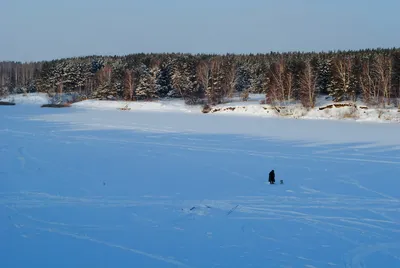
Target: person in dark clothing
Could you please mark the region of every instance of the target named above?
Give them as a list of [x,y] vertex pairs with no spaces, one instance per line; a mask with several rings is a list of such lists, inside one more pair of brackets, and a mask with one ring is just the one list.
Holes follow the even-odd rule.
[[275,175],[274,170],[271,170],[269,174],[269,182],[270,184],[274,184],[275,182]]

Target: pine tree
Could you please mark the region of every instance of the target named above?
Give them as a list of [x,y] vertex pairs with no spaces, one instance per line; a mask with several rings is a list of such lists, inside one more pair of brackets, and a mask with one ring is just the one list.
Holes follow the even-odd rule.
[[318,91],[322,94],[330,94],[328,93],[332,91],[332,60],[330,59],[321,59],[318,61],[317,74],[317,87]]
[[249,88],[248,88],[251,93],[255,93],[256,94],[261,93],[265,93],[266,91],[266,83],[267,68],[265,64],[261,62],[254,64],[250,67]]
[[205,92],[208,99],[208,103],[212,105],[215,105],[221,103],[223,96],[223,77],[221,60],[220,58],[216,58],[211,61],[209,82]]
[[157,94],[156,76],[159,69],[157,66],[153,66],[151,69],[145,65],[143,64],[142,63],[139,73],[139,80],[138,85],[136,89],[136,97],[140,100],[148,100],[153,99],[158,97]]
[[237,69],[236,73],[235,86],[235,90],[238,92],[242,92],[247,90],[250,88],[251,84],[250,68],[249,67],[246,63],[242,63]]
[[354,57],[350,72],[349,90],[349,97],[352,101],[356,101],[358,96],[361,94],[360,76],[362,67],[361,64],[361,59],[358,57]]
[[124,92],[124,79],[125,75],[126,63],[121,60],[118,60],[113,62],[112,67],[112,77],[111,75],[112,88],[110,93],[112,93],[111,95],[117,98],[117,99],[122,98],[123,98]]
[[167,97],[168,93],[172,91],[172,85],[171,87],[172,82],[171,73],[172,66],[168,62],[164,62],[160,64],[160,68],[158,72],[156,74],[156,87],[157,95],[161,98]]
[[174,89],[173,93],[183,98],[187,104],[196,104],[202,97],[202,90],[197,80],[196,73],[197,66],[195,61],[192,56],[183,56],[175,61],[174,64],[172,78],[172,85]]

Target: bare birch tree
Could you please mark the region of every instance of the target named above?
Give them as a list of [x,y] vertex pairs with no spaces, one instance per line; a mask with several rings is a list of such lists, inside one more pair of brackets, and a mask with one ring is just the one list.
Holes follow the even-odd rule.
[[334,101],[340,101],[345,100],[350,98],[353,93],[349,91],[350,85],[350,78],[352,66],[352,60],[349,56],[344,58],[335,58],[333,61],[333,65],[332,90],[329,94],[334,97]]
[[223,94],[229,98],[232,98],[236,87],[236,64],[229,62],[226,67],[226,84],[225,89],[226,87],[226,92]]
[[380,97],[381,97],[381,102],[384,106],[385,104],[385,100],[387,105],[390,105],[391,101],[390,102],[391,94],[392,70],[392,62],[391,58],[385,55],[378,55],[376,59],[375,66],[375,70],[378,81],[379,86],[382,93]]
[[376,77],[374,74],[374,64],[372,60],[368,58],[364,59],[361,65],[360,80],[359,78],[361,90],[364,102],[368,104],[372,104],[373,103],[378,99],[379,93],[379,86],[378,86]]
[[126,71],[125,69],[124,90],[124,98],[127,100],[133,100],[134,98],[134,84],[135,74],[133,69],[127,69]]
[[197,66],[196,71],[196,75],[200,85],[204,90],[207,90],[210,80],[210,62],[206,60],[202,60]]
[[304,64],[302,71],[300,75],[299,83],[300,85],[300,99],[304,107],[310,108],[308,107],[314,108],[315,106],[316,97],[317,93],[316,87],[317,83],[317,77],[313,71],[310,61],[306,61]]
[[280,102],[289,101],[292,99],[293,89],[293,75],[287,67],[282,57],[278,62],[271,64],[270,69],[270,81],[268,93],[271,102],[276,102],[276,101]]

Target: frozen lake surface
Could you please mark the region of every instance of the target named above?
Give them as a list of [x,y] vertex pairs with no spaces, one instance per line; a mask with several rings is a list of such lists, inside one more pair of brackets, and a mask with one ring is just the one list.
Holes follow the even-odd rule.
[[[400,267],[400,125],[383,124],[242,117],[178,113],[104,111],[75,108],[67,109],[45,109],[30,105],[0,108],[0,267],[120,267],[217,267]],[[283,178],[284,185],[266,185],[268,171],[275,169],[278,181]]]

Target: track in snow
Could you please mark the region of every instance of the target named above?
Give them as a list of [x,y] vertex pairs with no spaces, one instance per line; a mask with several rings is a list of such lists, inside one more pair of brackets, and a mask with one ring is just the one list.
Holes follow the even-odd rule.
[[[282,141],[266,137],[157,132],[68,130],[68,125],[25,120],[23,110],[21,115],[0,117],[0,126],[8,126],[0,131],[0,183],[0,266],[5,267],[33,267],[47,265],[60,267],[85,266],[108,267],[313,267],[377,267],[384,263],[386,268],[400,266],[400,195],[397,190],[400,183],[396,177],[400,170],[398,152],[389,148],[356,143],[346,144],[320,144],[297,141]],[[277,179],[284,179],[285,185],[266,185],[268,171],[273,168],[277,171]]]

